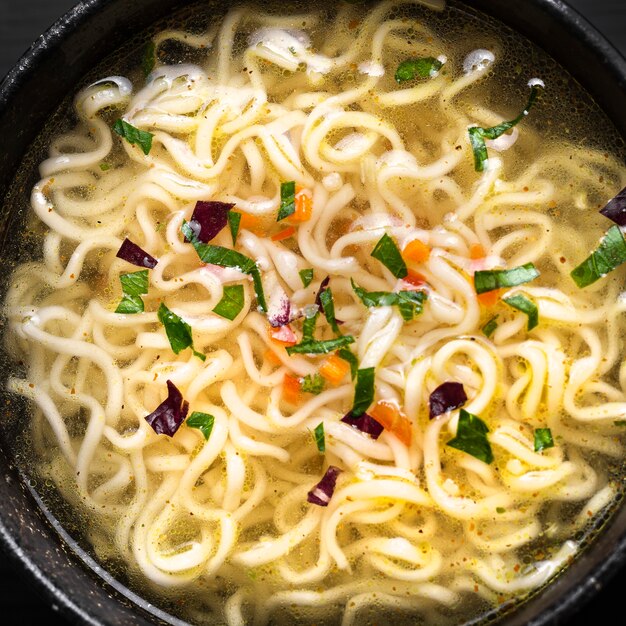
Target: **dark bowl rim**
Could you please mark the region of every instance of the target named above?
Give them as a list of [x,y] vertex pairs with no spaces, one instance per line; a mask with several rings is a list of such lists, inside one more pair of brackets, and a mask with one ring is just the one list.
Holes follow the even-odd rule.
[[[52,24],[49,28],[34,41],[0,82],[0,118],[5,113],[13,99],[19,97],[20,90],[25,82],[37,73],[42,62],[52,51],[61,47],[70,35],[91,19],[95,18],[104,7],[121,0],[82,0]],[[563,0],[525,0],[547,14],[549,18],[571,31],[592,54],[597,61],[605,66],[618,83],[619,88],[626,91],[626,59],[603,34],[575,9]],[[0,503],[0,550],[6,554],[22,575],[30,581],[40,596],[48,602],[49,606],[74,623],[98,626],[104,624],[91,616],[60,587],[52,583],[46,574],[31,558],[27,550],[23,549],[5,524]],[[610,556],[595,566],[582,585],[575,589],[570,589],[565,598],[554,602],[541,615],[526,623],[532,626],[542,626],[547,624],[558,623],[586,603],[595,592],[621,569],[626,561],[626,530]],[[47,512],[44,505],[32,488],[27,487],[32,502],[39,506],[60,542],[69,543],[74,556],[81,551],[81,568],[86,566],[85,560],[93,561],[88,566],[102,570],[60,527],[55,528],[54,519]],[[153,616],[158,618],[160,611],[130,591],[130,598],[145,608],[149,608]],[[458,0],[464,4],[483,10],[483,0]],[[525,35],[541,48],[546,49],[544,44]],[[178,619],[172,623],[183,624]],[[578,80],[585,87],[584,80]],[[16,165],[10,177],[15,174]]]

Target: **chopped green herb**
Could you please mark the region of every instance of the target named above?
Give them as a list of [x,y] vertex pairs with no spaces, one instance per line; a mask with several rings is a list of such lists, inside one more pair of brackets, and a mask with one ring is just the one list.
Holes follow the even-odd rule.
[[546,449],[554,447],[554,444],[550,428],[542,428],[534,430],[534,448],[535,452],[540,452]]
[[488,292],[496,289],[512,287],[532,281],[540,275],[540,273],[531,262],[521,266],[507,270],[491,270],[475,271],[474,278],[475,290],[477,294]]
[[148,293],[148,269],[120,275],[120,280],[124,294],[134,296],[144,295]]
[[506,512],[506,509],[503,507],[496,507],[496,511],[498,514],[502,514]]
[[484,170],[484,164],[488,157],[488,154],[485,139],[494,140],[515,126],[527,116],[542,88],[540,85],[532,85],[529,99],[524,110],[514,119],[489,128],[473,127],[469,129],[469,136],[474,156],[474,160],[475,170],[481,172]]
[[292,346],[287,347],[286,350],[289,355],[297,353],[304,354],[325,354],[354,343],[354,337],[347,335],[333,339],[317,341],[311,339]]
[[153,41],[149,41],[146,45],[144,49],[144,53],[142,59],[142,68],[145,78],[151,73],[155,66],[156,62],[156,50],[155,45]]
[[615,225],[610,228],[602,239],[597,249],[584,261],[571,272],[571,276],[579,288],[583,288],[595,282],[626,261],[626,242],[619,226]]
[[138,129],[124,120],[118,119],[113,126],[113,130],[131,144],[135,144],[139,146],[146,156],[151,151],[153,134],[149,132]]
[[487,437],[489,430],[487,426],[479,417],[468,412],[461,408],[458,423],[456,436],[446,443],[449,446],[467,453],[490,465],[494,458],[491,447]]
[[326,448],[325,447],[325,435],[324,426],[323,422],[319,422],[321,423],[314,429],[313,433],[315,442],[320,453],[324,453]]
[[215,418],[213,415],[201,412],[194,411],[186,421],[187,426],[199,429],[202,433],[205,439],[208,440],[213,429]]
[[538,325],[539,319],[538,308],[536,304],[522,294],[517,294],[502,300],[512,307],[519,310],[527,315],[528,319],[527,326],[527,330],[531,330]]
[[351,279],[352,288],[356,294],[365,306],[372,307],[390,306],[397,305],[404,321],[410,321],[423,312],[423,303],[427,300],[427,296],[426,292],[420,291],[380,292],[369,292],[359,286]]
[[197,237],[187,222],[183,222],[181,229],[182,233],[191,242],[200,258],[203,262],[217,265],[223,267],[230,267],[238,269],[242,272],[252,276],[255,291],[260,309],[264,312],[268,311],[264,294],[260,272],[254,260],[236,251],[220,246],[202,243]]
[[124,314],[135,314],[140,313],[144,311],[144,303],[141,297],[135,296],[123,295],[122,299],[116,308],[115,313]]
[[323,391],[325,384],[325,380],[318,372],[313,375],[307,374],[302,381],[302,391],[310,393],[317,395]]
[[303,341],[308,341],[312,340],[319,315],[319,312],[316,311],[313,315],[305,316],[305,319],[303,323]]
[[281,201],[277,217],[277,221],[280,221],[288,217],[294,213],[296,208],[295,205],[295,181],[290,181],[281,184],[281,192],[280,190]]
[[337,353],[340,358],[349,363],[351,371],[351,377],[353,380],[356,378],[358,370],[358,361],[356,356],[347,348],[342,348]]
[[425,57],[423,58],[415,58],[406,60],[400,63],[395,73],[395,80],[400,83],[417,78],[427,78],[432,76],[441,69],[444,63],[433,57]]
[[497,322],[498,314],[489,320],[482,328],[482,332],[483,332],[485,336],[490,337],[498,326]]
[[323,311],[326,318],[332,329],[336,334],[340,335],[342,334],[340,330],[335,316],[333,295],[330,287],[326,287],[319,295]]
[[205,355],[195,351],[193,347],[193,340],[190,326],[163,303],[161,303],[158,312],[158,318],[165,328],[170,345],[174,353],[178,354],[184,349],[190,346],[194,354],[203,361],[207,358]]
[[405,278],[408,274],[407,267],[401,255],[400,251],[392,238],[385,233],[382,238],[378,241],[371,254],[371,256],[383,263],[396,278]]
[[313,279],[314,275],[314,269],[304,269],[299,271],[299,275],[305,288],[309,286]]
[[234,285],[230,286],[224,286],[222,298],[214,308],[213,312],[229,320],[234,320],[244,307],[244,289],[243,285]]
[[616,420],[613,422],[615,426],[626,426],[626,420]]
[[241,217],[241,213],[231,210],[227,212],[227,217],[233,245],[236,245],[237,238],[240,227]]
[[99,164],[99,167],[103,172],[109,170],[111,167],[111,165],[104,162],[103,162]]
[[356,379],[355,392],[353,406],[351,412],[353,416],[357,417],[365,413],[374,400],[374,393],[375,367],[370,368],[358,369]]
[[148,269],[120,275],[120,280],[122,287],[123,297],[115,312],[122,314],[136,314],[144,311],[144,302],[140,296],[148,293]]

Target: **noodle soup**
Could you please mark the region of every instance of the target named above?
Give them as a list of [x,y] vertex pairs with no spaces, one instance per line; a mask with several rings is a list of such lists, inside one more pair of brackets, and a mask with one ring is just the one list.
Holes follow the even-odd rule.
[[619,492],[626,408],[626,380],[622,365],[624,226],[626,170],[608,122],[555,65],[527,43],[477,15],[433,1],[342,4],[330,10],[236,8],[204,29],[170,25],[153,36],[129,72],[101,75],[75,95],[75,126],[52,139],[31,197],[33,230],[41,230],[39,252],[14,270],[5,302],[8,351],[22,361],[7,386],[34,406],[31,455],[44,482],[52,483],[82,517],[96,555],[121,567],[154,598],[174,599],[181,615],[194,623],[380,623],[460,623],[509,605],[549,582],[579,551]]

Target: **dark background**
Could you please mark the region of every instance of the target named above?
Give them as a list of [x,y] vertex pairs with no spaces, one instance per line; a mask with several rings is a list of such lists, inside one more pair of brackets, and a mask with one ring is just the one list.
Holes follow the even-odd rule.
[[[75,3],[71,0],[0,0],[0,79],[26,50],[32,41]],[[0,553],[0,623],[10,626],[67,626],[67,622],[61,618],[31,590],[29,584],[5,566]],[[622,53],[626,56],[626,0],[568,0],[570,5],[574,7],[602,32]],[[626,570],[622,575],[617,576],[592,602],[567,622],[571,626],[586,626],[601,617],[613,613],[612,623],[625,623],[622,598],[626,592]],[[502,0],[502,2],[524,2],[524,0]]]

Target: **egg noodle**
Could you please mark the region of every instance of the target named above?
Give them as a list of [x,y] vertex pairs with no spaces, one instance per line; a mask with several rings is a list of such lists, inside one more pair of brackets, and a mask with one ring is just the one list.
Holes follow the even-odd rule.
[[[555,202],[595,212],[588,198],[625,185],[624,168],[612,157],[573,145],[544,149],[530,118],[488,145],[489,157],[482,172],[475,172],[467,128],[499,124],[504,118],[467,91],[488,81],[498,53],[476,50],[461,63],[412,11],[416,4],[443,10],[440,1],[383,2],[369,9],[342,2],[329,22],[320,11],[283,16],[237,7],[205,35],[167,29],[153,38],[156,51],[174,41],[206,56],[204,64],[156,65],[144,83],[114,75],[84,88],[75,98],[76,128],[53,139],[32,194],[32,209],[44,225],[42,259],[18,266],[6,299],[9,351],[27,364],[26,376],[10,378],[9,389],[34,403],[34,444],[61,490],[91,512],[95,550],[116,554],[160,589],[201,587],[205,605],[186,617],[200,623],[265,624],[279,614],[360,624],[374,607],[437,622],[471,596],[489,607],[543,585],[578,551],[574,535],[614,498],[618,486],[600,459],[620,459],[619,422],[626,414],[626,376],[619,339],[626,303],[612,277],[583,290],[568,275],[596,243],[601,231],[555,219]],[[289,354],[272,336],[249,277],[236,269],[203,263],[181,232],[199,200],[230,202],[243,217],[235,246],[227,227],[210,243],[243,252],[258,264],[267,297],[282,289],[299,316],[314,304],[322,280],[329,275],[341,334],[352,336],[359,369],[375,368],[376,401],[392,404],[410,424],[410,446],[387,427],[377,440],[340,420],[352,405],[356,387],[349,374],[318,392],[285,399],[285,375],[297,380],[316,375],[329,355]],[[448,380],[462,384],[469,399],[463,408],[486,423],[494,460],[491,464],[446,444],[458,433],[459,409],[428,419],[429,395]],[[537,280],[500,292],[501,298],[522,294],[536,304],[540,324],[529,332],[527,314],[505,305],[483,306],[471,280],[475,271],[513,268],[532,262],[542,272]],[[126,237],[159,260],[150,273],[144,313],[118,314],[119,277],[132,266],[115,255]],[[167,396],[167,379],[176,385],[192,410],[215,417],[210,437],[183,423],[173,437],[156,434],[145,419]],[[408,263],[418,285],[397,278],[370,253],[385,233],[403,250],[417,239],[430,251],[420,263]],[[313,200],[310,218],[295,224],[291,238],[272,238],[283,184],[291,180]],[[350,282],[371,292],[419,290],[428,295],[421,314],[407,322],[396,306],[365,307]],[[175,354],[156,312],[162,302],[192,327],[194,349]],[[425,78],[399,84],[392,77],[399,61],[417,53],[443,66]],[[112,132],[111,114],[154,135],[149,154]],[[307,503],[307,496],[331,464],[342,470],[327,507]],[[244,285],[245,305],[233,321],[211,312],[231,284]],[[534,430],[550,429],[554,447],[535,452]],[[311,432],[323,423],[326,452],[319,452]],[[320,315],[315,338],[333,338],[332,329]],[[305,287],[299,272],[310,269],[314,279]],[[289,325],[299,342],[302,317]],[[490,337],[480,329],[497,314]],[[313,49],[307,32],[324,33]]]

